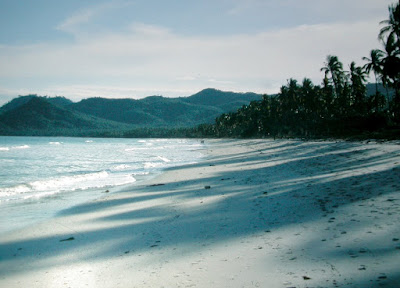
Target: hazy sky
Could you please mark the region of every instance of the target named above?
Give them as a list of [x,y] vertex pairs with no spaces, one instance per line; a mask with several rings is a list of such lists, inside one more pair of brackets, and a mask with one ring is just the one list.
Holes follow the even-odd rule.
[[17,96],[31,93],[50,96],[61,95],[74,100],[96,96],[141,98],[149,95],[178,96],[188,96],[208,87],[233,91],[251,91],[261,93],[275,93],[290,78],[301,80],[305,77],[311,78],[315,84],[320,84],[323,75],[320,70],[328,54],[337,55],[346,69],[353,60],[360,65],[364,64],[361,58],[369,55],[371,49],[382,48],[377,39],[380,21],[388,18],[388,6],[396,1],[390,0],[178,0],[114,0],[108,1],[88,0],[0,0],[0,105]]

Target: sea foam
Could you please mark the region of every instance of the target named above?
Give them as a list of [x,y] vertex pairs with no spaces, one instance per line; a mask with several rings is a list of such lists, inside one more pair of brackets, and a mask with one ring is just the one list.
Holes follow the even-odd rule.
[[63,176],[63,177],[47,179],[23,184],[16,185],[12,187],[8,187],[0,188],[0,201],[2,200],[39,198],[44,197],[62,192],[74,191],[108,187],[129,184],[134,182],[137,180],[131,175],[116,175],[110,174],[106,171],[99,171],[101,172],[90,173],[71,176]]
[[16,149],[28,149],[31,147],[28,145],[22,145],[20,146],[14,146],[11,148]]
[[[0,137],[1,142],[0,151],[0,201],[20,200],[41,198],[62,193],[63,197],[69,197],[67,192],[80,191],[110,188],[135,182],[137,178],[142,180],[149,175],[157,174],[163,169],[174,166],[196,162],[201,155],[193,151],[200,148],[198,141],[174,139],[90,139],[84,138],[28,137]],[[83,195],[87,192],[79,194]]]

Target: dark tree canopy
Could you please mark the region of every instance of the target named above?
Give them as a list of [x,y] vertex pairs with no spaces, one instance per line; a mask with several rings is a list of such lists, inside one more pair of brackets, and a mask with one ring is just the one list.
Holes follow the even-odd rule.
[[[302,137],[350,137],[355,135],[380,133],[390,137],[400,138],[400,3],[389,6],[389,19],[381,22],[382,27],[379,36],[384,48],[372,50],[369,57],[361,58],[368,62],[363,66],[358,66],[354,61],[350,63],[348,71],[344,71],[344,65],[336,55],[328,55],[321,69],[324,75],[321,85],[314,85],[310,79],[305,78],[300,85],[295,79],[289,79],[287,85],[282,86],[278,95],[270,96],[265,95],[262,100],[243,107],[235,113],[224,114],[217,118],[214,126],[210,129],[214,135],[221,137],[262,137],[266,136],[281,137],[293,136]],[[375,93],[371,96],[367,96],[366,78],[372,71],[375,78]],[[378,87],[383,85],[386,89],[386,93],[382,93]]]

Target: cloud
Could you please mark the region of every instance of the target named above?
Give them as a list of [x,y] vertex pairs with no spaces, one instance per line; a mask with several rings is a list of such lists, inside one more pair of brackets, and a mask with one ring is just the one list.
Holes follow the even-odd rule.
[[[255,0],[237,0],[233,1],[233,6],[229,9],[227,13],[231,15],[238,15],[244,13],[264,7],[269,6],[271,6],[272,2],[271,1]],[[284,0],[280,0],[281,3]]]
[[86,23],[88,23],[92,17],[96,14],[96,10],[98,9],[84,9],[86,10],[81,10],[72,15],[66,19],[56,27],[56,29],[62,31],[70,33],[74,33],[79,25]]
[[388,5],[394,2],[394,0],[329,0],[267,0],[230,0],[231,8],[227,10],[226,14],[239,23],[243,23],[242,26],[246,26],[251,22],[251,26],[259,31],[286,27],[287,28],[294,28],[304,24],[311,25],[327,24],[334,25],[337,23],[348,23],[364,21],[366,22],[378,18],[378,22],[386,18]]
[[160,37],[169,36],[171,32],[169,28],[153,25],[146,24],[144,23],[136,22],[131,25],[131,30],[134,34],[139,35],[151,37]]
[[171,87],[163,87],[163,89],[159,89],[156,87],[123,87],[115,85],[116,86],[108,85],[71,85],[66,87],[64,86],[55,86],[49,87],[42,91],[41,95],[63,95],[69,98],[74,101],[78,101],[83,98],[97,97],[114,98],[132,98],[134,95],[136,99],[142,98],[147,96],[158,95],[163,95],[166,93],[171,96],[175,97],[187,95],[188,96],[194,93],[192,89],[178,89]]
[[[95,20],[98,19],[107,14],[111,14],[112,11],[123,8],[130,5],[129,3],[122,0],[112,0],[112,1],[101,3],[91,6],[79,9],[56,26],[55,29],[73,35],[78,38],[90,25],[96,22]],[[92,28],[92,34],[94,31]]]
[[[347,22],[330,24],[304,25],[291,28],[271,30],[260,33],[223,36],[191,36],[176,34],[168,28],[140,23],[132,24],[129,31],[124,33],[105,33],[79,39],[68,44],[48,43],[23,46],[0,46],[0,78],[12,79],[15,84],[20,78],[22,87],[27,87],[30,93],[42,93],[82,97],[110,95],[116,97],[140,97],[148,95],[161,94],[167,96],[178,96],[177,93],[194,92],[210,86],[224,90],[276,93],[280,85],[284,85],[289,77],[300,79],[309,77],[318,85],[323,77],[320,71],[327,54],[337,55],[345,65],[352,61],[361,62],[361,57],[368,55],[371,49],[377,48],[378,43],[376,39],[379,29],[379,18],[355,23]],[[69,23],[74,25],[91,18],[89,14]],[[5,80],[0,85],[7,89]]]
[[178,81],[193,81],[197,79],[198,79],[198,77],[190,75],[186,75],[184,76],[180,76],[175,79]]

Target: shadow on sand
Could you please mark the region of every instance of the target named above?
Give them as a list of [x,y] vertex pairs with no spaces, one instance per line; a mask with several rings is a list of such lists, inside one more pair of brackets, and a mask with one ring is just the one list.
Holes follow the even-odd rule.
[[[400,237],[400,227],[390,221],[399,221],[400,195],[393,197],[393,192],[400,192],[400,164],[395,161],[400,159],[399,150],[380,154],[375,146],[343,142],[335,142],[267,141],[256,140],[248,142],[228,141],[217,144],[228,147],[244,145],[248,148],[256,147],[248,152],[214,156],[201,163],[168,169],[177,174],[184,170],[203,171],[203,176],[176,182],[170,181],[158,186],[136,185],[125,191],[120,192],[120,196],[84,204],[62,211],[57,218],[87,216],[94,229],[81,231],[72,223],[64,233],[0,243],[1,268],[0,277],[27,272],[18,270],[19,263],[26,261],[38,261],[31,268],[44,271],[54,265],[63,265],[81,261],[95,261],[162,251],[161,258],[175,258],[174,249],[180,249],[180,255],[196,253],[209,246],[254,235],[272,238],[274,232],[294,224],[298,225],[299,233],[306,227],[311,227],[316,220],[326,224],[326,229],[336,229],[337,237],[333,239],[324,239],[325,231],[317,231],[302,241],[293,240],[297,251],[311,251],[306,259],[328,259],[332,270],[336,269],[335,264],[349,261],[360,267],[351,280],[341,279],[341,271],[332,271],[338,278],[328,283],[311,283],[316,286],[328,287],[392,287],[399,284],[400,270],[386,271],[362,271],[363,260],[372,257],[393,257],[394,253],[400,261],[400,243],[394,240]],[[371,221],[366,221],[359,215],[341,215],[336,212],[351,205],[356,205],[371,215]],[[70,263],[53,263],[52,260],[61,255],[74,255],[68,258]],[[386,241],[388,249],[380,251],[374,248],[375,241]],[[358,243],[345,241],[361,231],[366,232],[356,237],[362,239]],[[91,247],[103,247],[100,251]],[[203,189],[207,184],[211,189]],[[66,239],[71,241],[59,242]]]

